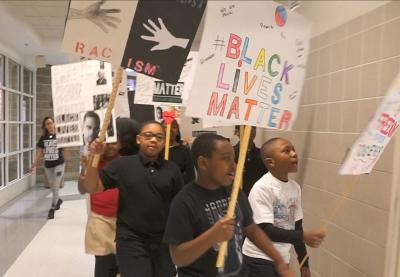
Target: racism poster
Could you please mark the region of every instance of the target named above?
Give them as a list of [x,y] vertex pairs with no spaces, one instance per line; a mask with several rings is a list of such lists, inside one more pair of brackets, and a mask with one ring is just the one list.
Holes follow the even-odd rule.
[[135,103],[138,104],[174,106],[177,107],[182,106],[186,106],[187,100],[189,97],[189,93],[192,87],[195,72],[197,64],[197,52],[190,52],[187,59],[180,76],[180,78],[177,84],[171,84],[161,80],[153,78],[140,74],[137,77],[137,81]]
[[62,45],[63,51],[92,59],[100,60],[112,63],[114,65],[120,65],[125,49],[126,42],[130,31],[137,4],[137,1],[104,1],[99,0],[93,1],[89,1],[71,0]]
[[399,127],[400,119],[400,72],[391,85],[386,96],[383,100],[377,111],[372,119],[368,124],[365,130],[361,134],[352,147],[339,171],[339,174],[344,175],[358,175],[370,173],[389,142]]
[[133,69],[137,72],[160,79],[169,83],[177,83],[186,60],[206,6],[207,0],[199,0],[185,1],[181,0],[171,1],[148,1],[144,0],[134,1],[109,1],[105,0],[89,1],[72,0],[70,5],[62,47],[64,51],[87,57],[110,62],[115,65]]
[[[94,60],[64,65],[53,66],[51,70],[52,78],[52,92],[54,112],[57,134],[57,147],[65,147],[87,145],[98,136],[110,97],[112,88],[111,65],[112,64]],[[116,142],[115,115],[113,119],[108,127],[106,135],[106,142]]]
[[197,68],[195,79],[188,103],[186,114],[193,117],[200,117],[207,121],[228,122],[233,124],[250,125],[266,128],[287,130],[291,128],[297,115],[299,101],[304,80],[307,57],[309,50],[310,24],[301,16],[272,1],[209,1],[204,30],[199,53],[199,64]]
[[178,0],[174,1],[139,1],[136,11],[130,34],[126,46],[126,50],[122,61],[122,65],[133,69],[137,72],[157,78],[173,84],[177,83],[186,60],[206,6],[207,0],[197,0],[191,1]]

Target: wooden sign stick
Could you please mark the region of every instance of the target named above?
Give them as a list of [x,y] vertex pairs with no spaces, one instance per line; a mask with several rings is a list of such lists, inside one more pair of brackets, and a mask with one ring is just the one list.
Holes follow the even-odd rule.
[[176,112],[174,108],[173,108],[169,111],[164,111],[163,114],[163,119],[167,129],[166,130],[166,140],[164,150],[164,159],[167,160],[169,159],[169,150],[170,144],[171,126],[172,122],[174,121],[176,116]]
[[[336,203],[335,207],[332,210],[330,214],[326,220],[324,220],[320,227],[320,229],[326,230],[329,223],[333,221],[333,220],[336,216],[339,209],[343,204],[346,197],[351,193],[359,179],[360,174],[359,176],[358,174],[348,185],[345,185],[343,189],[340,197]],[[308,252],[299,265],[300,270],[309,256]]]
[[164,159],[167,160],[169,159],[169,152],[170,140],[171,128],[171,124],[166,124],[166,138],[164,155]]
[[[234,214],[240,187],[240,183],[242,178],[245,160],[246,155],[251,131],[251,126],[246,125],[244,128],[243,137],[241,140],[241,144],[238,161],[236,170],[235,177],[232,189],[231,196],[226,216],[233,219]],[[220,271],[224,267],[225,259],[227,248],[228,240],[221,243],[216,264],[216,266]]]
[[[99,139],[103,142],[105,139],[107,129],[111,119],[112,114],[112,110],[114,107],[115,101],[118,93],[118,89],[122,79],[123,69],[122,67],[119,67],[116,74],[115,79],[114,77],[113,87],[112,91],[104,118],[101,130],[99,135]],[[96,154],[93,159],[92,166],[93,167],[97,168],[100,158],[100,154]]]

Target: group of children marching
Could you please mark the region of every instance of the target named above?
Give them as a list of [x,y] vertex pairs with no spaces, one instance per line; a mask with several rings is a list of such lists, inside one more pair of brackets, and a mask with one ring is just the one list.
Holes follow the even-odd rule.
[[[294,276],[289,266],[291,244],[295,248],[299,262],[305,260],[301,268],[301,277],[311,276],[305,245],[319,247],[326,233],[322,230],[303,230],[302,224],[303,214],[301,206],[301,187],[287,175],[298,170],[298,157],[291,142],[283,138],[273,138],[264,143],[259,150],[252,142],[256,133],[254,128],[245,166],[244,182],[246,190],[239,192],[234,218],[226,217],[232,184],[236,172],[235,151],[229,140],[222,136],[210,133],[202,134],[194,140],[191,149],[180,140],[179,125],[174,120],[171,137],[170,160],[164,160],[163,155],[166,137],[164,124],[154,121],[146,122],[139,128],[132,119],[119,119],[117,126],[118,143],[105,145],[98,138],[91,143],[89,160],[81,159],[84,166],[79,179],[79,191],[90,193],[91,207],[86,233],[86,251],[96,257],[95,276],[137,276],[141,277],[230,276]],[[219,247],[222,241],[229,241],[224,266],[218,270],[216,264]],[[97,154],[102,155],[100,166],[96,168],[91,165],[91,157]],[[261,172],[259,180],[245,181],[256,174],[254,168],[256,164]],[[193,164],[197,173],[195,178]]]

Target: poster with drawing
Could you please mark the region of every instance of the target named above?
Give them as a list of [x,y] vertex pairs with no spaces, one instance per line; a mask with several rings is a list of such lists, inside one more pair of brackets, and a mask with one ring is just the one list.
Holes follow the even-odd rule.
[[[54,66],[51,67],[52,81],[52,92],[55,121],[57,133],[57,147],[65,147],[87,145],[98,135],[106,110],[112,89],[111,64],[94,60],[77,63]],[[107,131],[106,142],[116,142],[115,120],[112,120]]]
[[205,120],[275,129],[290,130],[297,115],[299,101],[304,80],[307,57],[309,51],[310,25],[303,17],[293,12],[286,10],[285,6],[271,1],[209,1],[204,30],[199,53],[199,64],[196,71],[196,75],[186,110],[186,115],[203,118]]
[[62,45],[63,51],[85,57],[109,62],[116,65],[120,65],[125,49],[126,42],[130,31],[137,3],[137,1],[111,1],[103,0],[89,1],[71,0]]
[[195,72],[197,64],[197,52],[190,52],[187,59],[177,84],[171,84],[161,80],[153,78],[140,74],[137,77],[137,82],[135,102],[137,104],[158,105],[175,106],[177,107],[182,106],[186,106],[187,100],[189,97],[189,93],[192,87]]
[[398,129],[400,122],[400,72],[392,83],[385,98],[383,100],[373,118],[371,119],[366,128],[355,142],[352,147],[339,171],[339,174],[344,175],[358,175],[370,173],[387,145]]
[[175,1],[139,1],[128,40],[126,44],[126,50],[122,62],[122,66],[133,69],[137,72],[174,84],[178,82],[183,67],[185,63],[202,17],[207,4],[207,0],[200,0],[186,1],[179,0]]
[[137,72],[160,79],[169,83],[177,83],[186,60],[206,6],[206,0],[181,1],[148,1],[144,0],[134,1],[109,1],[105,0],[87,1],[71,0],[62,45],[63,50],[77,55],[109,62],[115,65],[133,69]]

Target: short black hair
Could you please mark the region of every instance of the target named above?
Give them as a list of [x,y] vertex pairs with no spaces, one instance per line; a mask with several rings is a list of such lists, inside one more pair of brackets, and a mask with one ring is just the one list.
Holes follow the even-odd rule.
[[128,118],[117,118],[116,121],[117,134],[117,138],[120,148],[118,153],[122,156],[133,155],[138,153],[139,148],[136,142],[136,137],[139,133],[139,124],[135,120]]
[[212,133],[204,133],[206,134],[202,134],[195,139],[192,145],[191,149],[192,155],[196,169],[198,169],[198,164],[197,164],[199,156],[210,157],[215,150],[215,142],[219,140],[222,141],[229,141],[228,139],[220,135]]
[[261,146],[260,153],[262,161],[263,161],[267,158],[272,158],[270,157],[271,145],[272,147],[274,143],[279,140],[287,140],[281,137],[274,137],[276,138],[272,138],[267,141]]
[[87,111],[84,115],[83,122],[85,122],[86,118],[93,118],[95,126],[94,126],[93,130],[92,141],[90,141],[90,143],[96,138],[99,136],[100,130],[100,118],[98,114],[96,112],[92,111]]
[[150,121],[146,121],[142,123],[140,128],[139,131],[139,135],[147,125],[155,124],[160,126],[164,134],[165,134],[165,130],[163,126],[160,122],[153,120],[148,120]]

